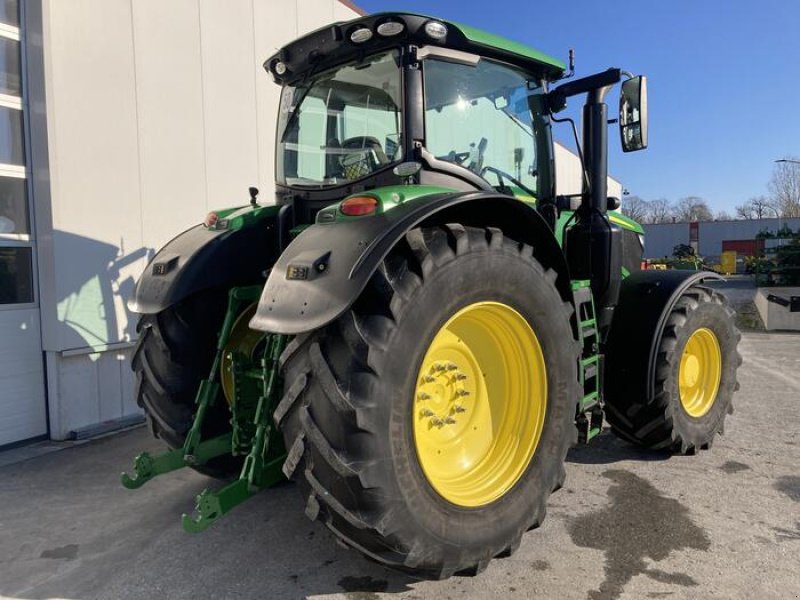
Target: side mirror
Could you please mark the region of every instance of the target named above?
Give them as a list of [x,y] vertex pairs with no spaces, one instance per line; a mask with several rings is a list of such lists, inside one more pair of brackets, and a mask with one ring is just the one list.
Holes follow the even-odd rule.
[[619,120],[622,147],[624,152],[629,152],[641,150],[647,148],[647,89],[645,76],[638,76],[627,80],[622,84],[620,101]]

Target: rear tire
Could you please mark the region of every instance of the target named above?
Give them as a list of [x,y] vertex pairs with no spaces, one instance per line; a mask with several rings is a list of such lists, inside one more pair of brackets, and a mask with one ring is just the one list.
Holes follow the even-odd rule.
[[[216,289],[202,292],[165,309],[159,313],[142,315],[137,325],[139,337],[132,361],[137,383],[136,397],[138,405],[144,409],[154,436],[161,439],[172,449],[181,448],[192,424],[195,407],[195,399],[201,380],[208,377],[216,348],[217,335],[221,327],[227,305],[227,289]],[[202,439],[208,439],[230,431],[230,411],[221,393],[207,413],[202,431]],[[238,472],[242,463],[242,458],[227,455],[215,458],[205,464],[192,467],[201,473],[218,478],[226,478]]]
[[[723,432],[725,416],[733,412],[732,397],[738,387],[736,373],[741,361],[737,348],[741,335],[734,323],[735,312],[728,306],[724,296],[705,287],[691,286],[679,299],[667,319],[657,355],[653,401],[647,402],[647,391],[643,389],[627,396],[610,393],[606,398],[606,415],[613,432],[625,440],[647,448],[689,453],[710,447],[716,435]],[[714,397],[692,402],[685,385],[685,376],[683,395],[681,389],[681,363],[686,364],[687,344],[701,337],[716,340],[719,357],[719,376],[710,375],[710,381],[719,380]],[[607,382],[627,376],[621,370],[629,359],[625,356],[609,357]],[[708,361],[699,368],[699,377],[703,377],[703,371],[713,370],[715,361]],[[625,348],[626,353],[647,352],[647,349]]]
[[[546,499],[564,483],[564,456],[576,436],[574,413],[579,394],[577,372],[578,347],[570,325],[571,305],[563,301],[554,285],[555,272],[544,268],[533,255],[531,248],[504,237],[499,230],[447,226],[412,230],[384,262],[355,306],[324,329],[294,338],[282,357],[286,392],[275,413],[289,453],[283,472],[299,484],[310,519],[320,519],[344,544],[381,563],[425,577],[441,579],[458,572],[472,574],[482,571],[493,557],[510,555],[519,545],[524,532],[537,526],[544,520]],[[414,439],[415,398],[423,359],[441,327],[464,307],[486,301],[505,304],[524,317],[540,343],[546,369],[547,398],[541,436],[519,478],[496,499],[475,507],[454,504],[437,493],[423,470]]]

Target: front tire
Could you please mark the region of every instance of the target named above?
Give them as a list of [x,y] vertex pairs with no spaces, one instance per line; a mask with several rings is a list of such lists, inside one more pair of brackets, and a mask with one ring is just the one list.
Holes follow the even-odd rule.
[[[606,398],[607,419],[615,433],[625,440],[650,449],[687,453],[709,448],[717,435],[722,433],[726,416],[733,412],[732,397],[738,385],[735,375],[742,360],[736,349],[741,336],[734,323],[735,314],[722,295],[708,288],[695,285],[682,294],[667,318],[657,355],[653,400],[648,402],[645,388],[629,395],[615,394],[612,388]],[[632,353],[646,352],[646,349],[625,348],[622,355],[609,357],[608,381],[617,381],[625,377],[624,368]]]
[[[547,497],[564,482],[564,457],[575,436],[574,413],[579,394],[577,372],[578,347],[570,325],[571,305],[563,300],[554,286],[555,272],[543,268],[529,247],[504,237],[499,230],[447,226],[412,230],[385,261],[353,308],[326,328],[294,339],[283,355],[286,393],[275,413],[289,451],[284,472],[299,483],[309,518],[322,520],[342,542],[381,563],[425,577],[442,578],[457,572],[479,573],[493,557],[510,554],[518,547],[523,533],[543,522]],[[436,473],[436,436],[425,438],[419,420],[460,416],[445,396],[436,397],[437,373],[448,373],[453,359],[452,380],[460,373],[467,385],[483,371],[506,382],[482,395],[475,389],[470,412],[489,411],[501,433],[495,443],[502,451],[477,453],[477,463],[518,451],[507,436],[520,435],[522,451],[508,461],[497,460],[495,469],[468,469],[448,479],[446,470]],[[436,342],[467,309],[478,333],[464,332],[464,340],[474,352],[475,360],[469,370],[458,365],[460,357]],[[541,375],[528,380],[528,387],[514,388],[515,379],[537,369],[523,361],[513,366],[519,352],[501,356],[492,336],[523,349],[534,338],[541,352]],[[539,419],[537,426],[514,429],[513,423]],[[425,394],[434,415],[418,402]],[[492,358],[476,356],[482,352],[502,360],[491,368]],[[467,338],[474,335],[487,337],[483,344]],[[430,424],[435,434],[448,424]]]

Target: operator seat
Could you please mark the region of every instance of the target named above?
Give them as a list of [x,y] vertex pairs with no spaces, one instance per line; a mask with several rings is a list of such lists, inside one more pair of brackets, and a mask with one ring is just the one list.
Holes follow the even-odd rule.
[[380,142],[374,136],[354,136],[343,141],[341,146],[343,152],[341,162],[343,172],[346,179],[351,180],[357,179],[365,176],[382,166],[390,162]]

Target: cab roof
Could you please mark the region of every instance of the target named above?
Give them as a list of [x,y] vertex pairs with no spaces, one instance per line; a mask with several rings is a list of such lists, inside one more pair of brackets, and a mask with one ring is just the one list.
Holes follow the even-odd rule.
[[[286,45],[265,62],[264,66],[278,83],[292,83],[313,74],[372,53],[406,44],[440,46],[499,60],[539,74],[551,82],[562,77],[566,67],[564,63],[544,53],[521,43],[462,24],[423,15],[401,12],[383,12],[357,18],[349,21],[333,23],[309,33]],[[443,39],[434,39],[425,32],[425,25],[432,21],[437,21],[445,25],[447,32]],[[376,28],[389,21],[402,23],[403,28],[400,33],[389,36],[379,35]],[[372,38],[360,43],[351,42],[351,33],[364,27],[372,31]],[[275,71],[275,65],[280,62],[285,66],[285,72],[281,75]]]

